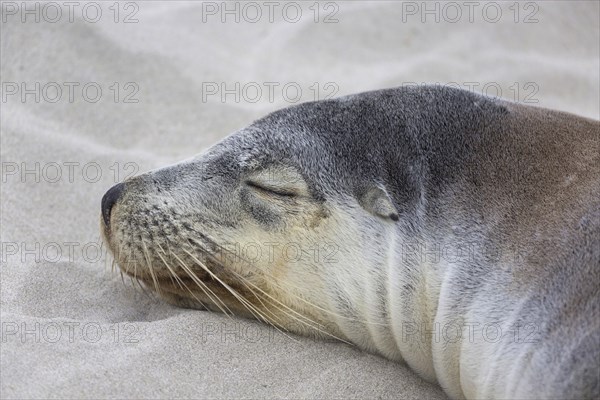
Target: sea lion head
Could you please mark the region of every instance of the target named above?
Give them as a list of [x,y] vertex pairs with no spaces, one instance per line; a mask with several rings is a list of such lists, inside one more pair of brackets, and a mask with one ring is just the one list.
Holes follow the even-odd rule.
[[414,184],[409,175],[394,177],[394,182],[405,182],[402,194],[389,186],[388,165],[399,161],[389,159],[385,149],[393,145],[385,140],[391,125],[402,130],[402,120],[393,125],[381,118],[363,118],[368,107],[372,116],[382,108],[367,99],[348,97],[335,100],[306,103],[275,112],[232,134],[194,158],[131,178],[109,190],[102,200],[102,233],[121,270],[139,281],[165,299],[179,306],[208,309],[258,318],[289,331],[312,335],[330,334],[343,337],[338,325],[343,319],[361,318],[354,300],[364,295],[364,283],[372,273],[388,262],[390,239],[402,213],[398,204],[408,204]]

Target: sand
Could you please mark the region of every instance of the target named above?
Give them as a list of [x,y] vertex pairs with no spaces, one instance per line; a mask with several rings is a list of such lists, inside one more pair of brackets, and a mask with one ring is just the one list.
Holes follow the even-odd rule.
[[[23,13],[20,2],[2,4],[1,51],[2,98],[1,107],[1,315],[0,394],[2,398],[361,398],[444,399],[443,391],[402,366],[343,344],[284,335],[264,325],[211,313],[174,308],[146,294],[112,272],[99,236],[99,204],[104,191],[126,176],[190,157],[229,133],[278,108],[303,101],[410,83],[447,83],[494,95],[500,90],[503,97],[599,119],[600,57],[599,5],[596,1],[520,3],[517,16],[512,2],[482,3],[472,13],[460,1],[456,10],[438,3],[438,14],[423,14],[422,2],[351,2],[321,3],[316,16],[311,2],[297,3],[303,13],[298,19],[295,5],[278,4],[271,23],[268,6],[259,1],[254,9],[239,4],[239,23],[235,14],[221,14],[221,3],[119,3],[117,16],[111,2],[102,3],[102,14],[97,20],[95,4],[74,6],[72,22],[66,5],[59,19],[56,7],[39,4],[39,16]],[[494,4],[501,6],[502,14],[498,19]]]

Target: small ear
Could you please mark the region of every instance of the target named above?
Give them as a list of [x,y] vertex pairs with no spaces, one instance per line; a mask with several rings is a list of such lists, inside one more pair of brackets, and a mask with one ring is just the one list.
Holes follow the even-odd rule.
[[363,190],[358,199],[361,206],[374,215],[394,221],[398,221],[399,217],[398,213],[386,191],[374,185]]

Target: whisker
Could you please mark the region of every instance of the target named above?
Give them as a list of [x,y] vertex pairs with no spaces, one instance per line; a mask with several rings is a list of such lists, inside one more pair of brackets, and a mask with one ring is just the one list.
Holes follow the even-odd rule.
[[[287,315],[293,318],[297,321],[304,324],[309,327],[323,334],[348,344],[352,344],[351,343],[330,333],[325,330],[319,328],[324,326],[316,321],[294,310],[279,300],[273,297],[268,293],[263,290],[234,271],[231,271],[241,280],[247,282],[272,300],[286,308],[282,310],[276,304],[272,304]],[[304,321],[291,315],[287,310],[288,310],[309,321],[310,323]],[[316,324],[316,327],[312,325],[312,324]]]
[[[144,241],[141,237],[141,241],[144,252],[144,257],[145,255],[147,267],[153,281],[155,289],[157,293],[161,293],[160,286],[158,285],[158,281],[156,277],[156,275],[153,269],[154,269],[150,262],[149,257],[147,254],[147,249]],[[135,269],[135,264],[134,267]]]
[[[296,287],[288,284],[283,284],[266,271],[258,269],[254,264],[233,252],[216,243],[213,239],[205,235],[211,241],[213,245],[226,252],[231,256],[237,258],[242,261],[245,267],[250,267],[257,271],[262,276],[269,278],[268,284],[274,286],[283,292],[290,295],[308,305],[318,310],[338,318],[347,320],[352,322],[356,322],[368,325],[385,326],[387,325],[384,323],[379,323],[351,317],[348,317],[326,309],[313,303],[301,296],[297,295],[294,291],[303,291]],[[216,262],[220,263],[220,261],[213,255],[208,252],[206,253]],[[199,242],[197,239],[191,238],[191,240],[202,247],[203,243]]]
[[[230,317],[234,314],[217,295],[193,273],[193,272],[174,252],[169,253],[174,256],[178,261],[181,265],[184,270],[189,276],[198,286],[215,304],[225,314]],[[208,290],[218,301],[213,300],[213,299],[204,289]],[[228,312],[225,311],[219,304],[220,303],[226,308]]]
[[[171,278],[171,282],[174,283],[173,278],[175,278],[175,280],[181,289],[183,289],[182,284],[185,285],[183,282],[177,275],[168,263],[164,259],[160,254],[161,253],[157,251],[156,253],[162,261],[165,266],[169,272]],[[165,255],[167,254],[160,244],[157,244],[159,248]]]
[[[277,306],[279,310],[284,312],[285,314],[301,323],[310,327],[318,331],[332,336],[339,340],[344,341],[343,339],[335,337],[327,332],[320,329],[306,322],[301,320],[297,317],[291,314],[286,310],[288,310],[302,318],[303,318],[313,323],[319,325],[323,326],[315,321],[300,313],[299,313],[261,289],[255,285],[248,281],[251,284],[258,290],[271,299],[279,304],[285,308],[283,310]],[[237,273],[237,272],[230,268],[228,271],[236,274],[240,280],[247,281],[243,276]],[[213,254],[207,253],[215,262],[220,262]],[[203,245],[193,238],[192,240],[202,246]],[[230,254],[232,254],[230,250],[223,249]],[[220,247],[219,245],[215,243],[216,247]],[[234,258],[237,255],[233,254]],[[256,268],[253,264],[252,267]],[[310,304],[310,302],[306,301],[307,302]],[[242,260],[244,259],[240,257]]]
[[125,284],[123,272],[122,270],[118,271],[120,272],[121,279],[124,286],[126,286]]
[[198,259],[192,254],[188,251],[184,249],[184,253],[185,252],[202,268],[208,273],[224,287],[241,303],[245,306],[251,314],[255,316],[258,320],[268,321],[268,319],[257,310],[258,315],[255,314],[252,309],[256,310],[254,306],[249,303],[245,298],[238,293],[226,283],[224,282],[217,276]]
[[[174,277],[176,278],[181,289],[185,288],[195,300],[203,306],[205,307],[204,302],[197,297],[194,293],[177,275],[172,272]],[[173,271],[172,270],[164,258],[157,251],[157,253],[166,267],[171,271]],[[210,296],[200,287],[200,288],[210,299]],[[162,250],[165,254],[166,256],[166,251]]]
[[[246,287],[262,305],[265,311],[272,315],[274,318],[279,319],[263,302],[259,295],[256,294],[253,289],[248,286],[247,280],[242,277],[240,277],[240,282],[246,286]],[[273,327],[282,334],[292,340],[298,342],[298,341],[279,328],[277,325],[270,320],[265,321],[265,322]]]

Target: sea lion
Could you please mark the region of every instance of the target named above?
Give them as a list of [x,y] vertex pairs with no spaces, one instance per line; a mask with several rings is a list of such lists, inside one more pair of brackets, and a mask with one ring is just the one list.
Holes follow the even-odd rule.
[[381,90],[297,105],[272,113],[226,138],[193,159],[143,174],[111,188],[102,199],[102,232],[120,268],[177,306],[204,308],[258,318],[284,330],[319,336],[332,336],[394,360],[405,362],[427,380],[438,382],[452,398],[597,398],[600,394],[599,382],[600,338],[600,191],[599,122],[567,113],[522,105],[440,85]]

